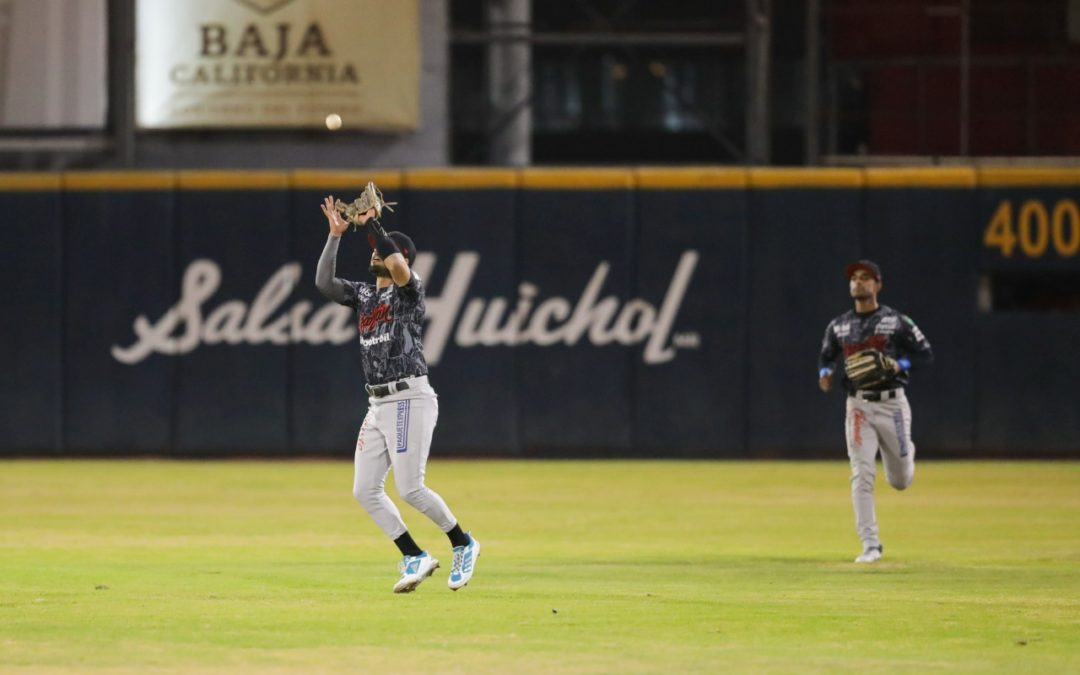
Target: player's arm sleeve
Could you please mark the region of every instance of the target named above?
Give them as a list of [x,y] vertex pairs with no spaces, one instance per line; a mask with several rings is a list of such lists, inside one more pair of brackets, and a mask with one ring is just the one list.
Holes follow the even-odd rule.
[[934,359],[931,345],[925,336],[915,323],[908,316],[902,316],[902,331],[900,337],[898,355],[897,359],[904,370],[910,370],[914,368],[930,365]]
[[336,261],[340,238],[329,235],[317,265],[315,282],[318,289],[326,298],[343,305],[349,305],[351,300],[355,295],[355,289],[346,281],[335,277]]
[[414,304],[418,302],[423,297],[424,291],[423,285],[418,275],[410,269],[409,272],[410,276],[408,281],[404,284],[398,286],[399,292],[406,300]]
[[835,372],[840,354],[842,352],[840,343],[835,336],[834,327],[834,323],[830,322],[826,328],[821,347],[818,363],[819,374],[825,369]]
[[384,263],[391,276],[392,282],[400,288],[403,288],[412,284],[414,277],[411,268],[403,255],[399,251],[388,259],[384,259]]

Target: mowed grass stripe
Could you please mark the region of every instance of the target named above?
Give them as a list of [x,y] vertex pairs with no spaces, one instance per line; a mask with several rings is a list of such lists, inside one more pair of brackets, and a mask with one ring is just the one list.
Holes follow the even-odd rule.
[[1080,672],[1080,463],[920,462],[913,488],[899,494],[878,480],[878,511],[887,558],[875,567],[854,566],[856,552],[845,463],[444,461],[434,458],[427,479],[484,544],[474,583],[455,594],[445,587],[450,560],[447,539],[421,515],[401,505],[417,540],[443,561],[443,567],[413,595],[394,596],[396,551],[351,498],[352,467],[346,462],[0,461],[0,671],[122,673],[148,672],[384,672],[395,669],[441,672],[605,673],[718,672]]

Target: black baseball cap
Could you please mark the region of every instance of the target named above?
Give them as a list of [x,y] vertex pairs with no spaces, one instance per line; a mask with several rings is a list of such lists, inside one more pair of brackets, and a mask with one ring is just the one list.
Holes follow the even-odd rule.
[[856,271],[863,270],[872,274],[876,280],[880,282],[882,278],[881,272],[879,266],[875,263],[869,260],[858,260],[847,265],[844,269],[845,278],[850,279]]
[[413,265],[416,255],[416,249],[412,239],[407,235],[399,231],[391,231],[386,234],[397,246],[411,267]]

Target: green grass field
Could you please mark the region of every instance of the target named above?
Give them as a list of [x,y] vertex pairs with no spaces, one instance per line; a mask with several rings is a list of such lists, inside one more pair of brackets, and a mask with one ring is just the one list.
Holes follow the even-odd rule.
[[878,476],[878,512],[887,559],[871,567],[851,563],[860,548],[852,526],[846,463],[432,461],[427,478],[484,546],[473,584],[455,594],[445,587],[450,554],[445,536],[416,511],[401,509],[417,540],[445,562],[443,568],[411,595],[393,595],[397,553],[351,497],[352,464],[348,462],[0,461],[0,672],[171,673],[359,673],[416,672],[595,673],[1080,672],[1080,463],[920,463],[913,488],[897,494]]

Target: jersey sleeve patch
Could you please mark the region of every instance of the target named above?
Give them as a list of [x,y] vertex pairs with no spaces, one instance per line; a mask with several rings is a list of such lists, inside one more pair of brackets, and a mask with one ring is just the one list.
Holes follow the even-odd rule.
[[911,332],[917,342],[922,343],[927,342],[925,336],[919,328],[909,316],[902,315],[904,322],[908,324],[910,327]]

